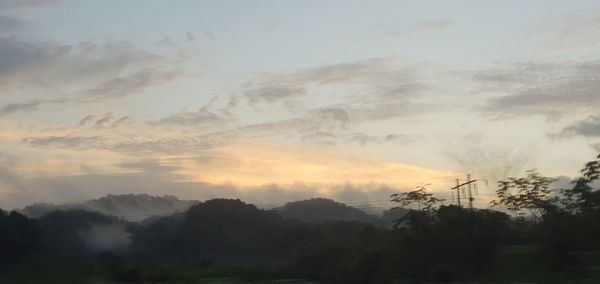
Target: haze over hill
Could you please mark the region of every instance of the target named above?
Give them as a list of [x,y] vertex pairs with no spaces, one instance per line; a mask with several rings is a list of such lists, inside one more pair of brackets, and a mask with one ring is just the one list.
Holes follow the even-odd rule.
[[[195,200],[181,200],[176,197],[168,195],[160,196],[155,196],[147,194],[127,194],[123,195],[110,195],[80,203],[68,204],[54,204],[38,203],[24,207],[19,212],[31,218],[39,218],[53,211],[60,210],[64,211],[77,209],[100,213],[111,216],[121,217],[131,221],[140,221],[150,217],[165,216],[178,212],[183,212],[193,205],[202,202]],[[391,224],[391,217],[396,218],[406,213],[405,209],[394,210],[394,214],[382,207],[378,207],[382,212],[383,216],[368,213],[358,208],[327,198],[314,198],[306,200],[289,202],[282,206],[271,209],[285,218],[294,219],[309,223],[323,223],[329,221],[355,221],[374,224]],[[368,210],[374,206],[367,206]]]
[[162,216],[171,214],[177,212],[183,212],[199,201],[189,200],[181,200],[174,196],[169,195],[159,196],[154,196],[147,194],[137,194],[115,195],[110,194],[104,197],[75,204],[58,204],[60,205],[39,203],[24,207],[20,212],[29,217],[37,218],[56,210],[63,210],[78,209],[101,213],[106,215],[123,217],[130,220],[138,220],[153,216]]
[[366,223],[376,223],[380,221],[380,219],[361,210],[330,199],[322,198],[314,198],[308,200],[289,202],[281,207],[274,208],[274,210],[286,218],[297,219],[305,222],[314,223],[323,223],[327,221],[341,220],[346,221],[358,221]]

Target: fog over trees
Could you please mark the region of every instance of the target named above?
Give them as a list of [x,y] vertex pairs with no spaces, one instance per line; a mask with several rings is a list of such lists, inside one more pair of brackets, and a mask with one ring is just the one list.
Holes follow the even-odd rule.
[[[293,202],[274,209],[261,209],[237,199],[215,199],[204,201],[182,201],[172,196],[156,197],[145,195],[108,196],[78,205],[60,206],[31,206],[19,211],[29,214],[0,211],[0,282],[5,283],[47,283],[99,281],[137,283],[191,283],[223,280],[243,282],[291,279],[299,283],[374,283],[421,282],[555,282],[572,281],[593,282],[600,279],[597,268],[600,263],[600,222],[600,192],[593,184],[600,178],[600,156],[584,166],[579,177],[573,181],[572,186],[557,192],[547,189],[552,179],[530,170],[523,177],[511,177],[498,183],[497,197],[492,203],[494,210],[445,205],[422,185],[416,191],[395,193],[389,198],[400,206],[386,212],[381,216],[370,215],[348,205],[322,198]],[[127,220],[134,213],[146,218],[138,220]]]

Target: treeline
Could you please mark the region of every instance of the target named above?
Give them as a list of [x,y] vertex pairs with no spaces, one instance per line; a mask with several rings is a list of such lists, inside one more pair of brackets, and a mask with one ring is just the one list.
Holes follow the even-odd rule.
[[600,177],[600,159],[587,164],[571,187],[556,193],[548,188],[552,180],[533,172],[522,178],[510,178],[499,183],[498,196],[493,205],[502,210],[471,210],[456,206],[438,206],[440,201],[423,189],[391,196],[399,205],[417,208],[400,218],[393,229],[357,221],[330,221],[322,223],[311,223],[284,217],[274,210],[262,210],[238,200],[216,199],[196,204],[180,214],[154,218],[138,223],[83,210],[54,211],[34,220],[15,212],[0,212],[0,283],[104,283],[108,282],[137,283],[188,283],[235,277],[241,282],[292,279],[330,283],[485,282],[595,282],[600,280],[600,221],[600,192],[593,187]]

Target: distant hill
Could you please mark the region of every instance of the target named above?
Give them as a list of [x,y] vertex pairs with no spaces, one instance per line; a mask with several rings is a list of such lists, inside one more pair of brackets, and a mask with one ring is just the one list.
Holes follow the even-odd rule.
[[28,206],[20,210],[21,213],[32,218],[38,218],[43,216],[50,212],[57,210],[61,210],[78,209],[101,213],[106,215],[115,216],[122,216],[126,219],[133,221],[141,220],[153,216],[160,216],[185,211],[198,202],[198,201],[181,200],[173,196],[168,195],[162,196],[154,196],[146,194],[127,194],[125,195],[108,195],[104,197],[76,204],[68,204],[60,205],[40,203]]
[[330,199],[322,198],[316,198],[312,199],[286,203],[284,206],[272,209],[274,210],[285,218],[289,218],[298,219],[305,222],[314,223],[323,223],[329,221],[357,221],[367,223],[379,223],[380,219],[356,208],[340,203]]

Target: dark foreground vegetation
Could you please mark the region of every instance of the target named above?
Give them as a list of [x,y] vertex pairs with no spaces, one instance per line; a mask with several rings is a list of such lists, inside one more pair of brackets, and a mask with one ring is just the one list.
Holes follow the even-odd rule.
[[600,159],[587,164],[571,188],[556,193],[548,188],[552,180],[533,172],[522,178],[511,178],[499,183],[498,198],[493,205],[506,211],[467,209],[456,206],[438,206],[440,201],[421,188],[413,192],[394,195],[393,200],[404,206],[418,205],[416,210],[411,210],[396,222],[397,226],[392,228],[368,222],[350,221],[305,222],[294,218],[286,218],[275,210],[262,210],[238,200],[217,199],[195,204],[181,213],[134,222],[80,209],[56,210],[34,219],[16,212],[0,212],[0,283],[240,283],[252,281],[263,283],[278,279],[298,279],[297,283],[403,283],[426,282],[527,282],[544,283],[577,282],[598,283],[600,275],[600,192],[593,187],[600,176]]

